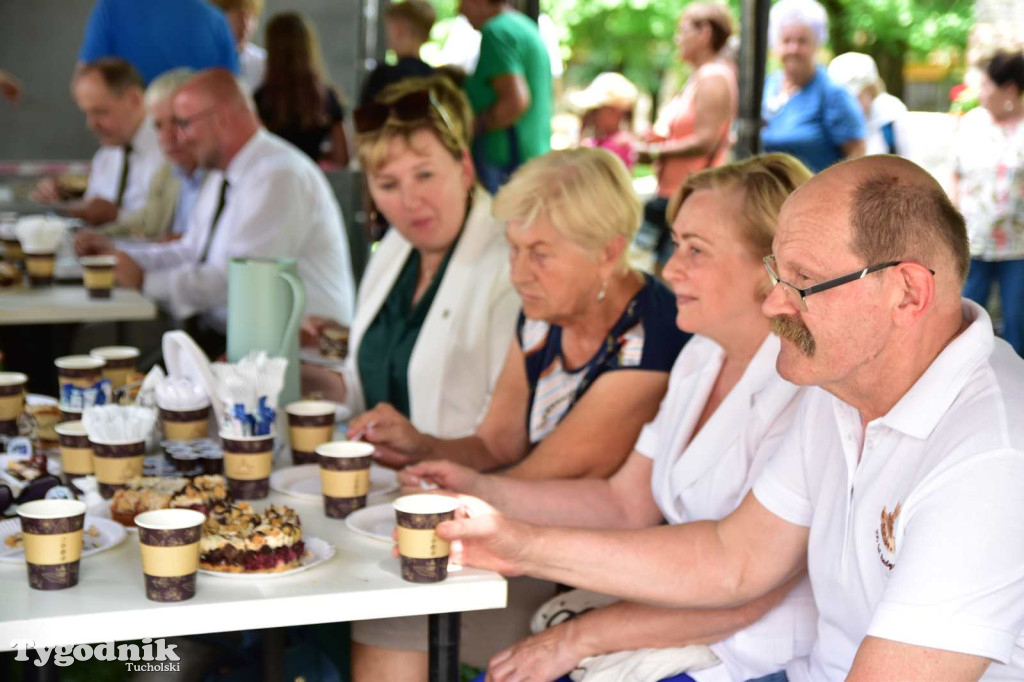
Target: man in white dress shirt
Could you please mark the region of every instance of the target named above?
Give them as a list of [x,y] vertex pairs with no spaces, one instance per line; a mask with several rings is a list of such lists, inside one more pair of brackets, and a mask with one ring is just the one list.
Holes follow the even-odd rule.
[[466,565],[522,573],[640,601],[678,607],[703,608],[742,603],[770,591],[807,567],[819,613],[817,641],[809,657],[794,662],[770,679],[806,682],[897,680],[902,681],[1024,680],[1024,363],[1006,342],[995,337],[986,310],[959,296],[970,262],[965,224],[935,179],[907,160],[876,155],[832,166],[804,185],[784,204],[768,265],[775,286],[762,307],[782,341],[777,367],[784,379],[811,386],[800,405],[793,426],[739,508],[724,520],[625,532],[609,532],[533,527],[480,509],[480,517],[441,524],[437,533],[447,540],[462,539]]
[[[146,202],[151,178],[164,161],[152,123],[146,116],[143,79],[131,64],[121,58],[103,58],[79,67],[72,82],[72,91],[76,104],[85,115],[87,125],[103,145],[93,157],[86,191],[83,200],[69,208],[69,214],[93,225],[100,225],[142,210]],[[32,198],[44,203],[56,203],[65,198],[56,180],[48,177],[37,185]]]
[[[177,91],[172,104],[181,141],[193,150],[200,166],[215,171],[202,189],[184,237],[175,243],[130,246],[119,252],[115,273],[120,286],[137,288],[163,305],[175,318],[184,319],[196,315],[215,333],[225,333],[228,263],[234,257],[294,258],[306,290],[306,314],[328,316],[348,325],[353,315],[355,288],[347,242],[339,206],[323,173],[298,149],[261,128],[248,100],[233,75],[220,68],[200,72]],[[97,234],[90,240],[78,243],[83,253],[112,253],[112,243]]]

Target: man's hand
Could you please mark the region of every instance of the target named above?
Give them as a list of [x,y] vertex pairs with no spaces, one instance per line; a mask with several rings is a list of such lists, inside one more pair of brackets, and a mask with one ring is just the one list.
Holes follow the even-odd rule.
[[578,651],[575,645],[576,639],[570,634],[576,624],[571,620],[526,638],[493,656],[488,663],[487,682],[547,682],[560,678],[575,668],[585,655]]
[[119,287],[138,290],[141,290],[144,279],[144,271],[132,258],[123,252],[116,252],[117,258],[117,263],[114,269],[115,279]]
[[7,71],[0,70],[0,94],[9,101],[14,103],[19,101],[22,91],[22,87],[20,81]]
[[109,238],[102,234],[90,229],[79,230],[75,235],[74,242],[74,249],[77,256],[108,255],[113,255],[116,251],[112,241]]
[[47,204],[51,204],[56,203],[62,200],[59,185],[56,178],[48,177],[39,180],[33,189],[30,194],[30,199],[38,203]]
[[439,537],[456,543],[452,551],[456,563],[470,567],[494,571],[506,576],[516,576],[526,572],[526,557],[527,549],[541,529],[526,523],[509,519],[480,499],[459,495],[462,504],[455,520],[438,524],[436,531]]

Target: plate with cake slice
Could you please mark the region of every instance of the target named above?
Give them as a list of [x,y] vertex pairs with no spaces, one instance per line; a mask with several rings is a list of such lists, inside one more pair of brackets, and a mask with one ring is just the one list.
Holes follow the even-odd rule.
[[303,536],[299,515],[291,508],[280,505],[269,505],[261,512],[256,511],[247,501],[233,504],[217,504],[208,514],[200,540],[200,573],[230,579],[264,579],[288,576],[307,570],[327,561],[335,554],[335,548],[320,538]]

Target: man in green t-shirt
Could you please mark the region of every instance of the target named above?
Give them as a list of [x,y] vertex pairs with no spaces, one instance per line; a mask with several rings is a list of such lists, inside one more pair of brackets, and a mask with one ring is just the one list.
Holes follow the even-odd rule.
[[465,90],[476,117],[476,131],[474,143],[474,160],[481,183],[494,194],[517,167],[528,160],[546,153],[550,148],[553,90],[549,57],[536,23],[512,8],[503,0],[460,0],[460,11],[481,34],[480,54],[476,70],[466,81]]

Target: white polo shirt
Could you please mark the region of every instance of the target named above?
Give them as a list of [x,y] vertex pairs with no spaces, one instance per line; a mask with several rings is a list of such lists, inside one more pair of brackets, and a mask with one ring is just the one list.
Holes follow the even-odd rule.
[[[119,214],[119,219],[141,210],[146,204],[151,180],[155,172],[166,162],[159,147],[156,131],[151,120],[148,116],[136,132],[131,142],[132,150],[129,156],[128,174]],[[116,203],[117,196],[124,165],[124,147],[104,146],[97,151],[92,159],[85,198],[97,197]]]
[[791,682],[844,680],[865,635],[993,659],[982,680],[1024,679],[1024,363],[1005,341],[994,338],[990,319],[983,309],[965,299],[962,306],[970,326],[947,346],[917,382],[886,415],[869,423],[863,433],[858,411],[821,389],[810,389],[799,407],[793,429],[754,485],[754,495],[770,511],[789,522],[810,528],[808,567],[819,614],[818,641],[809,657],[787,667]]
[[[226,320],[228,265],[231,258],[296,258],[298,274],[306,289],[306,314],[326,316],[348,325],[354,312],[355,286],[341,210],[322,171],[302,151],[261,128],[237,153],[223,174],[214,171],[203,187],[194,208],[184,238],[174,243],[141,245],[124,248],[146,272],[143,293],[164,305],[175,316],[182,319],[200,312],[215,327],[223,330]],[[206,262],[201,262],[225,176],[229,183],[225,204],[212,237]]]
[[[696,335],[684,346],[673,367],[667,392],[655,420],[644,427],[634,449],[653,460],[651,487],[653,497],[667,522],[675,524],[724,518],[740,505],[751,485],[791,428],[803,389],[782,379],[775,368],[781,342],[769,333],[737,383],[695,437],[693,433],[725,360],[722,348],[710,339]],[[706,669],[687,673],[698,682],[726,682],[756,678],[781,670],[790,660],[808,654],[814,641],[817,616],[809,583],[805,578],[790,594],[758,621],[710,647],[723,663]]]

